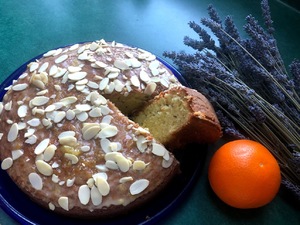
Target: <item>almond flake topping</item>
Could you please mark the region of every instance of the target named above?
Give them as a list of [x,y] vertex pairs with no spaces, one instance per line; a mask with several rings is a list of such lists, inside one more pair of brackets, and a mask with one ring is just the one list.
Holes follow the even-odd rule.
[[101,204],[102,202],[102,196],[100,192],[97,187],[93,186],[91,189],[91,198],[93,205],[95,205],[96,206]]
[[107,138],[115,136],[118,132],[118,130],[116,126],[108,125],[105,127],[99,132],[98,137],[101,138]]
[[75,72],[77,73],[72,73],[68,74],[68,78],[71,80],[76,81],[78,81],[86,77],[87,73],[85,72]]
[[79,160],[77,156],[73,154],[67,153],[66,154],[65,152],[64,157],[70,160],[72,164],[74,164],[78,163]]
[[53,170],[51,166],[49,164],[42,160],[37,160],[36,162],[37,170],[42,174],[46,176],[51,176],[53,174]]
[[162,167],[164,168],[168,168],[172,165],[173,161],[173,158],[171,158],[168,160],[163,159],[162,163]]
[[146,74],[148,73],[143,70],[141,70],[139,75],[141,80],[147,83],[148,82],[150,81],[150,78],[148,74]]
[[85,78],[81,80],[80,80],[75,83],[77,87],[78,86],[82,86],[86,85],[89,81],[89,80]]
[[55,205],[53,203],[49,202],[48,206],[50,210],[54,211],[55,209]]
[[140,179],[138,180],[137,180],[133,183],[131,184],[129,189],[131,194],[132,195],[136,195],[142,192],[148,187],[149,183],[150,182],[146,179]]
[[24,83],[20,84],[19,84],[12,86],[12,90],[17,91],[21,91],[25,90],[28,86],[28,84]]
[[163,145],[155,143],[153,143],[152,146],[152,153],[158,156],[164,156],[166,151],[167,151]]
[[65,117],[66,116],[66,112],[64,111],[58,111],[55,116],[53,121],[54,123],[58,123],[62,121]]
[[43,57],[46,57],[53,56],[54,53],[56,53],[56,50],[51,50],[49,51],[44,54],[43,53]]
[[76,137],[75,136],[76,133],[73,131],[65,131],[61,133],[58,135],[58,137],[59,139],[63,137],[70,136]]
[[68,49],[71,51],[75,50],[79,48],[79,44],[77,43],[73,45]]
[[100,68],[104,68],[108,66],[108,65],[103,62],[99,61],[96,61],[95,64]]
[[89,116],[92,117],[98,117],[102,116],[101,109],[102,108],[97,107],[93,108],[89,113]]
[[129,181],[133,181],[133,179],[130,175],[129,177],[122,177],[119,181],[119,183],[125,183]]
[[44,63],[43,63],[41,67],[40,67],[38,71],[39,73],[44,72],[45,72],[49,65],[49,64],[50,63],[46,62]]
[[41,106],[46,104],[46,102],[47,104],[50,98],[48,97],[43,96],[39,96],[34,98],[30,101],[32,105],[37,106]]
[[25,143],[30,144],[35,144],[37,140],[37,137],[34,135],[32,135],[26,139],[25,142]]
[[55,65],[51,66],[51,67],[49,71],[49,76],[54,76],[58,71],[58,67]]
[[27,111],[28,107],[25,105],[21,105],[18,109],[17,113],[20,118],[22,118],[26,116],[27,115]]
[[69,109],[66,113],[66,118],[69,120],[73,120],[75,117],[76,116],[74,111]]
[[62,53],[63,49],[62,48],[58,48],[58,50],[57,48],[53,54],[53,56],[56,56]]
[[153,94],[157,86],[156,83],[152,82],[150,83],[148,83],[144,91],[145,94],[150,96],[151,95]]
[[139,160],[135,160],[137,161],[134,161],[133,166],[133,170],[144,170],[145,169],[147,164],[143,161]]
[[100,173],[93,174],[93,176],[92,176],[94,181],[96,181],[97,177],[100,177],[106,180],[108,179],[107,173],[103,172],[98,172]]
[[39,118],[34,118],[28,121],[27,122],[30,126],[35,127],[39,126],[40,124],[41,123]]
[[40,63],[34,62],[33,62],[29,64],[29,71],[32,72],[36,70],[37,68],[38,70],[39,64]]
[[142,63],[136,59],[135,58],[131,58],[130,61],[131,65],[133,68],[137,68],[141,67]]
[[55,110],[56,109],[55,105],[52,104],[52,105],[47,106],[44,111],[47,112],[51,112]]
[[86,146],[83,146],[79,149],[83,152],[87,152],[90,151],[90,146],[85,145]]
[[43,186],[43,182],[42,179],[39,174],[32,172],[34,173],[30,173],[28,176],[29,181],[33,188],[37,190],[42,190]]
[[118,170],[119,168],[116,162],[115,162],[111,160],[107,160],[105,163],[105,167],[112,170]]
[[57,63],[57,64],[62,62],[66,60],[68,57],[68,55],[61,55],[61,56],[55,59],[55,63]]
[[71,96],[64,98],[59,101],[64,104],[66,106],[70,105],[71,104],[76,102],[77,100],[78,99],[74,96]]
[[78,72],[82,70],[82,68],[78,66],[69,66],[68,69],[69,72],[72,73]]
[[122,172],[126,172],[128,171],[130,167],[130,163],[129,160],[128,160],[121,154],[119,155],[117,155],[116,158],[116,162],[119,168]]
[[122,60],[116,59],[114,62],[114,66],[121,70],[128,70],[129,68],[130,67],[126,64],[127,63]]
[[16,123],[12,124],[12,125],[7,136],[7,140],[10,142],[11,142],[15,141],[18,135],[19,129],[18,130],[18,125],[19,124]]
[[78,197],[80,201],[81,204],[86,205],[87,205],[89,201],[91,196],[91,192],[90,188],[86,185],[81,185],[79,188],[78,193]]
[[69,187],[73,186],[73,185],[75,181],[75,177],[71,178],[73,179],[67,179],[67,184],[66,182],[67,187]]
[[97,50],[98,46],[99,47],[98,43],[94,42],[92,42],[89,47],[90,50],[93,51]]
[[103,90],[108,86],[109,82],[109,78],[105,77],[107,78],[105,78],[100,82],[99,87],[100,90]]
[[147,142],[149,141],[142,135],[139,135],[137,138],[136,145],[137,143],[137,148],[141,151],[139,152],[144,152],[148,146]]
[[87,125],[84,124],[84,126],[82,130],[83,132],[83,139],[86,140],[90,140],[96,136],[99,132],[101,129],[99,125],[99,124],[88,125],[90,126],[87,129]]
[[76,117],[79,121],[83,122],[88,119],[88,114],[85,112],[81,112],[77,114],[76,113]]
[[54,155],[56,150],[57,150],[57,147],[54,145],[52,144],[50,145],[45,149],[44,154],[44,161],[48,162],[49,161],[53,158]]
[[46,139],[45,139],[39,143],[36,147],[34,151],[35,154],[38,155],[44,152],[45,150],[48,146],[50,142],[50,139],[48,138]]
[[69,211],[69,204],[68,197],[61,197],[58,199],[58,203],[64,210]]
[[12,107],[12,101],[10,101],[4,105],[4,109],[7,111],[10,111]]
[[77,139],[75,137],[71,136],[67,136],[59,138],[59,142],[61,145],[65,145],[69,146],[74,147],[77,145]]
[[110,146],[109,148],[110,144],[110,141],[108,139],[104,138],[103,137],[100,141],[100,143],[102,150],[106,153],[110,152]]
[[4,159],[1,164],[1,168],[2,170],[6,170],[10,168],[13,164],[13,159],[10,157],[8,157]]
[[87,111],[91,110],[91,106],[88,104],[78,104],[74,107],[77,107],[75,108],[81,111]]
[[135,75],[133,75],[130,79],[131,82],[133,86],[138,87],[140,86],[140,82],[137,76]]
[[110,187],[107,181],[103,178],[99,176],[96,179],[95,183],[98,189],[102,196],[106,196],[108,195],[110,191]]
[[17,150],[13,150],[12,153],[12,159],[15,160],[19,158],[24,154],[24,150],[23,149],[19,149]]

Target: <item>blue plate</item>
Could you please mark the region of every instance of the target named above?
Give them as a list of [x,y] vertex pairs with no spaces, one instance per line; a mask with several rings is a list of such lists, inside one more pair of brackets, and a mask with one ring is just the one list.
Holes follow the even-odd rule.
[[[175,178],[165,189],[165,190],[143,207],[141,207],[126,215],[115,218],[106,219],[106,220],[101,219],[101,224],[105,225],[144,224],[154,224],[161,220],[179,204],[190,191],[194,183],[199,177],[203,167],[205,158],[206,158],[207,146],[192,145],[174,155],[180,161],[182,173]],[[18,222],[25,225],[35,225],[39,224],[44,225],[62,224],[67,225],[93,225],[99,224],[100,220],[84,220],[65,217],[43,208],[38,205],[34,202],[15,185],[6,172],[0,169],[0,206],[4,211]],[[5,93],[5,88],[11,84],[16,79],[25,71],[28,64],[33,61],[42,57],[42,54],[27,62],[10,75],[0,86],[0,99],[2,99]],[[182,84],[187,85],[184,79],[176,69],[162,59],[158,59],[171,70]],[[193,157],[189,156],[193,153]]]

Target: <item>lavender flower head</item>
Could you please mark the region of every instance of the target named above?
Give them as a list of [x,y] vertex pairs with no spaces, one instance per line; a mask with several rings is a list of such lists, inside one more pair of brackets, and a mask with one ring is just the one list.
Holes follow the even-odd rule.
[[[300,101],[299,97],[300,89],[300,60],[294,60],[289,67],[289,74],[278,49],[276,40],[273,35],[274,29],[269,6],[267,0],[262,0],[261,5],[264,20],[265,30],[252,15],[247,16],[244,28],[249,38],[241,38],[232,18],[228,15],[223,22],[212,5],[208,7],[209,18],[200,19],[202,26],[194,22],[190,22],[189,26],[198,34],[199,40],[184,36],[184,44],[194,49],[195,54],[188,54],[184,52],[164,52],[164,56],[172,59],[190,86],[205,95],[211,102],[222,125],[224,134],[239,139],[249,138],[260,142],[269,148],[279,162],[283,176],[283,184],[294,193],[300,201],[300,165],[299,161],[300,149]],[[215,37],[215,39],[208,34],[207,29],[211,30]],[[214,42],[216,37],[218,42]]]

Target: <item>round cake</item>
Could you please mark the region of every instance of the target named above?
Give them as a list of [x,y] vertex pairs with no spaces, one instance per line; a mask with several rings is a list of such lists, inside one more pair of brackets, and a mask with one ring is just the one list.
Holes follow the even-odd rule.
[[167,149],[153,138],[149,131],[139,126],[127,117],[161,92],[174,86],[180,85],[175,76],[149,52],[113,42],[100,41],[78,44],[49,51],[42,58],[30,63],[24,73],[9,87],[0,105],[1,118],[0,125],[0,150],[1,168],[7,172],[15,183],[37,203],[51,210],[67,215],[87,218],[113,216],[124,213],[144,203],[165,187],[168,182],[178,173],[179,163]]

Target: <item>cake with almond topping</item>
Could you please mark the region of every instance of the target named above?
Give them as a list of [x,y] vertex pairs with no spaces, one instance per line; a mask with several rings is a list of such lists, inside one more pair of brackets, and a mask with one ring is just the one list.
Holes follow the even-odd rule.
[[42,58],[30,63],[18,79],[8,89],[0,106],[1,115],[0,128],[1,137],[0,144],[1,168],[7,171],[14,182],[37,203],[55,212],[70,216],[85,217],[105,217],[125,213],[137,206],[146,202],[166,186],[179,170],[179,163],[167,149],[153,138],[149,132],[136,124],[126,116],[163,90],[179,84],[176,78],[167,67],[158,61],[154,55],[146,51],[112,42],[111,44],[101,40],[95,42],[79,44],[50,51],[44,54]]
[[[78,44],[49,51],[40,58],[30,63],[20,76],[7,90],[0,105],[0,151],[1,167],[24,192],[37,203],[53,211],[69,216],[86,218],[114,216],[125,213],[147,202],[164,188],[179,171],[179,163],[160,141],[168,145],[156,131],[152,136],[151,126],[144,124],[151,132],[132,121],[130,116],[142,109],[152,99],[167,90],[182,86],[171,71],[147,51],[113,42],[100,41]],[[208,105],[207,111],[202,111],[187,104],[194,101],[186,100],[178,105],[182,108],[191,107],[182,112],[191,115],[190,109],[196,110],[193,116],[189,116],[192,125],[195,116],[204,118],[201,112],[217,124],[213,111],[208,102],[200,98],[201,104]],[[176,94],[182,99],[182,93],[171,91],[170,95],[177,106]],[[199,129],[198,122],[196,127],[188,127],[182,126],[183,134],[189,133],[187,129]],[[200,128],[199,134],[204,140],[206,129]],[[215,129],[215,137],[219,136],[219,130]],[[189,97],[186,99],[196,99],[197,97]],[[189,96],[193,92],[187,92]],[[203,123],[207,129],[207,124]]]

